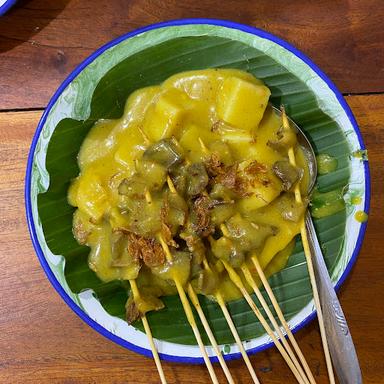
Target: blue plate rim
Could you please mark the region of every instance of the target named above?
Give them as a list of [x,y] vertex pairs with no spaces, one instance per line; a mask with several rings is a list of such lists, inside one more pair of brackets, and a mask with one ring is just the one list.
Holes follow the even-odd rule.
[[18,1],[16,0],[8,0],[1,6],[0,7],[0,16],[2,16]]
[[[186,18],[152,24],[127,33],[109,42],[98,49],[75,68],[61,84],[49,102],[39,122],[32,141],[27,163],[25,182],[25,202],[26,216],[31,239],[41,265],[48,279],[65,302],[85,323],[105,337],[130,350],[152,358],[151,351],[133,344],[115,335],[90,318],[69,296],[64,290],[51,269],[44,255],[38,240],[32,214],[31,189],[31,178],[34,153],[41,132],[51,109],[63,91],[79,73],[105,51],[121,42],[144,32],[165,27],[199,24],[218,26],[239,30],[248,33],[267,39],[283,47],[298,57],[310,67],[328,86],[332,90],[351,123],[357,136],[361,150],[365,149],[363,139],[355,118],[349,106],[341,93],[334,84],[322,70],[303,53],[286,41],[270,33],[258,28],[227,20],[203,18]],[[338,290],[352,270],[362,245],[367,226],[367,221],[361,225],[354,251],[342,275],[334,288]],[[187,357],[182,357],[159,353],[161,359],[172,362],[194,364],[204,364],[203,358]],[[365,181],[365,202],[364,211],[369,213],[371,195],[370,188],[370,172],[368,162],[364,161]],[[314,311],[291,330],[295,333],[304,327],[316,317],[316,311]],[[273,342],[269,342],[247,351],[248,354],[255,354],[273,346]],[[225,361],[241,358],[240,353],[224,354]],[[209,358],[214,362],[218,361],[217,357]]]

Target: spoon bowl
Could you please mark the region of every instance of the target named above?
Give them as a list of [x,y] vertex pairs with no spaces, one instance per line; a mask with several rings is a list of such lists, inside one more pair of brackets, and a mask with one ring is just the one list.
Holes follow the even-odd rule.
[[[317,162],[315,153],[313,148],[308,138],[297,124],[288,116],[287,117],[291,127],[295,128],[297,135],[297,140],[302,150],[307,161],[308,168],[309,174],[309,181],[307,193],[309,195],[312,191],[315,185],[317,176]],[[272,108],[277,115],[281,117],[281,112],[277,107],[272,106]]]

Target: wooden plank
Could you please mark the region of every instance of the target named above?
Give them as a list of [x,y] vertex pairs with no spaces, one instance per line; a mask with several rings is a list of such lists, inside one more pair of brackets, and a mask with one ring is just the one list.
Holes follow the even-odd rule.
[[[21,112],[17,113],[0,113],[0,237],[0,252],[2,263],[0,271],[0,383],[134,383],[159,383],[154,364],[151,360],[124,349],[102,337],[87,326],[66,306],[47,280],[34,253],[29,237],[25,219],[23,193],[26,160],[31,140],[41,112]],[[341,291],[340,297],[358,350],[365,384],[379,384],[384,382],[384,352],[382,346],[384,330],[380,325],[383,317],[382,294],[384,290],[384,259],[381,251],[384,247],[382,232],[384,226],[382,181],[384,177],[383,167],[384,159],[384,96],[356,96],[347,98],[360,124],[369,153],[372,178],[372,203],[368,229],[364,244],[356,265]],[[280,356],[273,348],[251,358],[262,383],[293,383],[294,380]],[[298,340],[319,384],[327,383],[325,365],[322,355],[316,322],[312,322],[306,329],[299,332]],[[194,367],[164,362],[164,370],[169,383],[190,383],[193,375],[193,382],[198,384],[210,382],[205,366]],[[228,364],[236,380],[244,384],[251,382],[243,362],[237,361]],[[225,382],[224,377],[217,366],[220,382]]]
[[331,78],[344,93],[360,93],[384,91],[384,30],[382,26],[384,11],[381,0],[353,0],[345,1],[321,0],[314,2],[258,1],[239,0],[235,1],[203,0],[197,3],[191,0],[180,1],[172,0],[71,0],[36,0],[21,2],[0,20],[0,109],[37,108],[44,107],[64,78],[84,59],[96,49],[116,37],[141,26],[169,19],[192,17],[208,17],[231,20],[262,28],[285,39],[310,56]]

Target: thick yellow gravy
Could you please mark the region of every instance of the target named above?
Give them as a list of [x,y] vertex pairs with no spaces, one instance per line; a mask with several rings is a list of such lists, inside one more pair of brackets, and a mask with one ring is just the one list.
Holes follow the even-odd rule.
[[[173,139],[183,153],[183,164],[205,164],[213,153],[219,159],[224,170],[235,169],[247,190],[238,196],[234,190],[224,190],[211,179],[207,187],[210,198],[231,202],[223,206],[218,205],[209,212],[214,223],[210,236],[205,238],[205,255],[214,271],[215,286],[211,292],[219,289],[227,301],[239,298],[240,294],[222,267],[219,252],[227,253],[225,247],[236,243],[241,247],[244,260],[255,273],[249,257],[256,254],[267,276],[272,275],[283,268],[294,246],[294,238],[299,232],[300,220],[306,207],[296,205],[291,193],[293,186],[284,184],[284,178],[278,177],[276,163],[286,167],[288,147],[294,146],[302,170],[301,184],[306,184],[308,180],[307,170],[302,152],[298,149],[294,132],[282,132],[281,119],[268,104],[270,91],[263,83],[246,72],[228,69],[210,69],[176,74],[159,85],[136,90],[127,100],[123,116],[118,120],[99,120],[85,138],[78,156],[80,175],[72,182],[68,195],[69,203],[77,208],[74,217],[74,234],[78,241],[90,247],[89,266],[102,281],[137,279],[139,289],[155,297],[176,293],[168,270],[178,274],[183,283],[192,280],[201,263],[190,250],[179,249],[175,263],[152,266],[139,258],[130,257],[125,234],[129,232],[148,233],[147,239],[153,237],[158,228],[156,223],[168,187],[164,179],[167,173],[164,167],[143,160],[144,152],[154,144],[166,139]],[[236,236],[250,225],[254,228],[266,228],[267,235],[256,244],[246,237],[248,244]],[[129,207],[141,198],[140,192],[149,191],[153,198],[150,207],[142,203],[139,214],[134,220]],[[121,194],[123,187],[138,188],[138,193],[129,199]],[[224,238],[219,230],[222,223],[232,230],[232,239]],[[177,238],[185,229],[181,223],[171,234]],[[135,177],[138,184],[132,187],[128,181]]]

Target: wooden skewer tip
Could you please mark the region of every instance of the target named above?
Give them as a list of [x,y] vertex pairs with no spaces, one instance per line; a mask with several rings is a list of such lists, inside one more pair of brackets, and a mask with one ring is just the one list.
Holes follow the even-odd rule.
[[[145,314],[144,313],[141,317],[141,318],[144,328],[146,334],[149,342],[155,364],[162,384],[167,384],[167,383],[158,352],[154,342],[151,330],[147,319]],[[133,297],[136,298],[140,297],[140,294],[135,280],[133,279],[129,281],[131,286]]]

